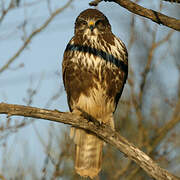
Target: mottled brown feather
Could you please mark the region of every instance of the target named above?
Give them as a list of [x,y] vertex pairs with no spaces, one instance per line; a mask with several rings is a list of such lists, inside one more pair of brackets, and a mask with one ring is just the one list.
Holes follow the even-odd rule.
[[[63,78],[65,89],[67,93],[68,102],[70,110],[74,113],[79,114],[78,108],[79,108],[88,113],[99,121],[109,124],[113,129],[114,127],[113,113],[115,110],[126,81],[128,72],[126,67],[124,70],[123,67],[128,65],[128,56],[126,48],[122,41],[114,36],[111,31],[111,27],[108,20],[104,14],[95,9],[87,9],[78,16],[75,23],[75,35],[70,41],[64,53],[63,64]],[[102,159],[102,150],[103,142],[99,138],[92,134],[81,129],[71,128],[71,135],[76,145],[76,149],[75,168],[76,172],[82,176],[93,178],[98,175],[101,169]],[[89,20],[94,21],[95,25],[93,31],[90,31],[88,25]],[[123,66],[116,65],[117,61],[120,61]],[[96,24],[100,19],[101,25]]]

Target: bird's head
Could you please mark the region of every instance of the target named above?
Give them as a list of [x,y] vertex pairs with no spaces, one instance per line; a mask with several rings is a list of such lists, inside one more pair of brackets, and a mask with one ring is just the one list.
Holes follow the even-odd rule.
[[97,35],[111,32],[111,25],[110,25],[108,20],[104,14],[99,11],[95,9],[88,9],[84,11],[80,13],[80,14],[77,18],[75,24],[75,34],[81,35],[84,36],[84,35],[89,36],[99,36]]

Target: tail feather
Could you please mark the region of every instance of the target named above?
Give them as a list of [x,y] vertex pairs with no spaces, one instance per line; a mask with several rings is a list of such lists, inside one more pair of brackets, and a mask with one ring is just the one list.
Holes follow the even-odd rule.
[[75,159],[75,169],[78,174],[85,177],[89,177],[88,176],[93,179],[95,177],[96,177],[101,169],[102,159],[102,155],[103,141],[94,135],[84,130],[75,128],[71,128],[71,131],[70,136],[73,137],[75,144],[76,144],[75,147],[76,154]]

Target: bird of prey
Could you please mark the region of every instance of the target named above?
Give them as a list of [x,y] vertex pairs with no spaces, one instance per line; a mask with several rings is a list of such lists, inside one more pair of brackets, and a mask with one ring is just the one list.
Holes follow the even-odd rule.
[[[74,35],[68,44],[65,50],[62,64],[63,74],[63,80],[67,96],[68,104],[71,112],[80,115],[81,113],[80,109],[92,116],[101,123],[105,123],[114,129],[114,123],[113,114],[116,108],[127,78],[128,72],[128,54],[124,43],[112,33],[110,24],[106,16],[98,10],[94,9],[87,9],[80,13],[75,22],[75,28]],[[82,129],[72,127],[70,131],[70,135],[73,139],[75,144],[75,169],[78,174],[84,177],[88,177],[93,178],[97,176],[101,169],[102,161],[102,155],[103,141],[95,135]]]

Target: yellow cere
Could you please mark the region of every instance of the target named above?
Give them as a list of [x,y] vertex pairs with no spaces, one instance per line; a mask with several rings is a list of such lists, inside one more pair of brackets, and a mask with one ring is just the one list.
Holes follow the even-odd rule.
[[89,21],[88,25],[89,23],[89,26],[94,25],[94,21]]

